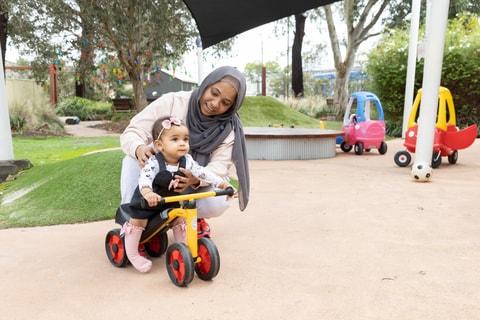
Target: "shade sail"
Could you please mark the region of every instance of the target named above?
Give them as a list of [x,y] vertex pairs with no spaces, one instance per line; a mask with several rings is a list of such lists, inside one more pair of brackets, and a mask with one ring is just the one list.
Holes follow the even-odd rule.
[[202,42],[202,47],[206,48],[248,30],[279,19],[338,1],[339,0],[288,0],[284,1],[272,0],[239,0],[235,1],[223,0],[184,0],[184,1],[192,14],[197,24]]

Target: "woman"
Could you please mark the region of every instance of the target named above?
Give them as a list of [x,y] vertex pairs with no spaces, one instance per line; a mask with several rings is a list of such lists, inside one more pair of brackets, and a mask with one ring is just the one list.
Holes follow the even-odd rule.
[[[238,193],[240,210],[242,211],[247,207],[249,196],[249,173],[244,134],[238,112],[245,98],[246,86],[245,77],[233,67],[225,66],[214,70],[203,80],[199,88],[191,92],[176,92],[165,94],[153,102],[134,117],[120,138],[121,146],[126,155],[123,161],[121,177],[121,185],[122,203],[129,203],[137,185],[139,173],[147,161],[155,152],[152,146],[153,138],[151,134],[152,126],[156,119],[167,116],[176,117],[186,122],[190,135],[190,153],[197,162],[211,171],[221,177],[229,177],[231,164],[235,165],[239,184]],[[212,197],[197,200],[199,222],[197,229],[200,236],[210,236],[210,229],[204,218],[216,217],[222,214],[231,205],[231,201],[226,201],[225,197]],[[202,192],[210,190],[211,186],[205,186],[186,169],[180,169],[186,177],[175,176],[180,180],[175,192]]]

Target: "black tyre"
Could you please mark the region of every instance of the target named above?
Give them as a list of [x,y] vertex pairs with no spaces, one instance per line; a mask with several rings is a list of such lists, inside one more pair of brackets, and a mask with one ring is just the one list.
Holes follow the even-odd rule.
[[362,155],[364,151],[364,147],[363,143],[359,142],[357,142],[354,147],[354,151],[356,155]]
[[194,274],[194,264],[191,252],[188,248],[184,243],[175,243],[168,247],[166,255],[166,264],[167,270],[171,280],[176,286],[183,287],[187,286],[193,280]]
[[107,257],[111,264],[117,267],[123,267],[127,265],[128,260],[125,249],[124,242],[124,238],[120,236],[121,229],[113,229],[107,233],[105,240],[105,246]]
[[431,164],[432,168],[438,168],[441,164],[442,160],[441,153],[440,151],[436,152],[433,152],[432,158],[432,162]]
[[458,158],[458,151],[456,150],[454,150],[452,154],[448,156],[448,162],[451,164],[455,164],[457,162]]
[[168,246],[168,237],[166,232],[164,232],[156,235],[150,239],[150,241],[145,243],[145,249],[147,253],[150,257],[159,257],[163,255],[166,251]]
[[353,147],[351,146],[353,145],[349,145],[344,142],[346,141],[342,141],[342,143],[340,145],[341,150],[345,152],[347,152],[351,151]]
[[218,274],[220,267],[220,257],[217,248],[212,239],[208,238],[199,238],[198,241],[198,255],[201,261],[195,264],[195,271],[199,278],[207,281],[212,279]]
[[398,151],[394,156],[394,160],[396,164],[400,167],[405,167],[409,165],[411,160],[411,155],[409,152],[405,151]]
[[378,149],[379,153],[383,155],[384,154],[386,154],[388,147],[386,142],[382,141],[380,145],[380,148]]

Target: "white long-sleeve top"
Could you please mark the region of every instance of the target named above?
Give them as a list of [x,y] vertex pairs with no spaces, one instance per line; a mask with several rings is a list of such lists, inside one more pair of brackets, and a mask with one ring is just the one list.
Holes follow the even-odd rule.
[[[216,188],[224,181],[223,179],[205,167],[201,166],[192,158],[190,154],[185,154],[186,162],[185,169],[189,170],[192,174],[194,176],[202,182],[207,185],[211,185]],[[154,180],[156,176],[160,171],[160,166],[156,157],[157,156],[152,156],[147,160],[146,165],[142,169],[140,173],[139,180],[139,185],[140,191],[143,187],[147,187],[153,190],[152,185]],[[167,171],[174,173],[179,170],[179,163],[175,166],[165,163]]]

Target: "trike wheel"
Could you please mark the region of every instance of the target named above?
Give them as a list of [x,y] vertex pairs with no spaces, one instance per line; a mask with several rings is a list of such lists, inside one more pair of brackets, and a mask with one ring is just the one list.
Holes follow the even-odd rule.
[[167,249],[168,245],[168,237],[166,232],[165,232],[157,234],[153,237],[149,241],[145,243],[145,249],[147,253],[150,257],[159,257],[165,253]]
[[362,155],[364,151],[364,147],[363,143],[359,142],[358,142],[356,143],[355,144],[354,151],[356,155]]
[[383,155],[384,154],[386,154],[388,147],[386,142],[382,141],[380,145],[380,148],[378,149],[379,153]]
[[409,152],[405,151],[399,151],[395,154],[394,159],[395,163],[400,167],[404,167],[408,166],[411,160],[411,156]]
[[345,152],[348,152],[352,150],[352,145],[346,144],[345,140],[344,142],[343,140],[342,143],[340,145],[341,150]]
[[199,278],[207,281],[212,279],[218,274],[220,267],[220,259],[218,251],[216,246],[213,241],[209,238],[199,238],[198,241],[198,255],[201,261],[195,264],[195,271]]
[[432,168],[438,168],[441,164],[442,160],[441,155],[441,151],[437,151],[439,152],[433,152],[432,158],[432,162],[431,164]]
[[455,164],[457,162],[458,158],[458,151],[456,150],[454,150],[452,154],[448,156],[448,162],[451,164]]
[[176,286],[183,287],[187,286],[193,279],[194,275],[194,265],[192,255],[188,247],[183,243],[173,243],[168,249],[166,255],[166,264],[167,270],[171,280]]
[[107,256],[111,264],[117,267],[123,267],[127,265],[128,259],[126,255],[123,237],[120,236],[121,229],[113,229],[107,233],[105,240],[105,247]]

